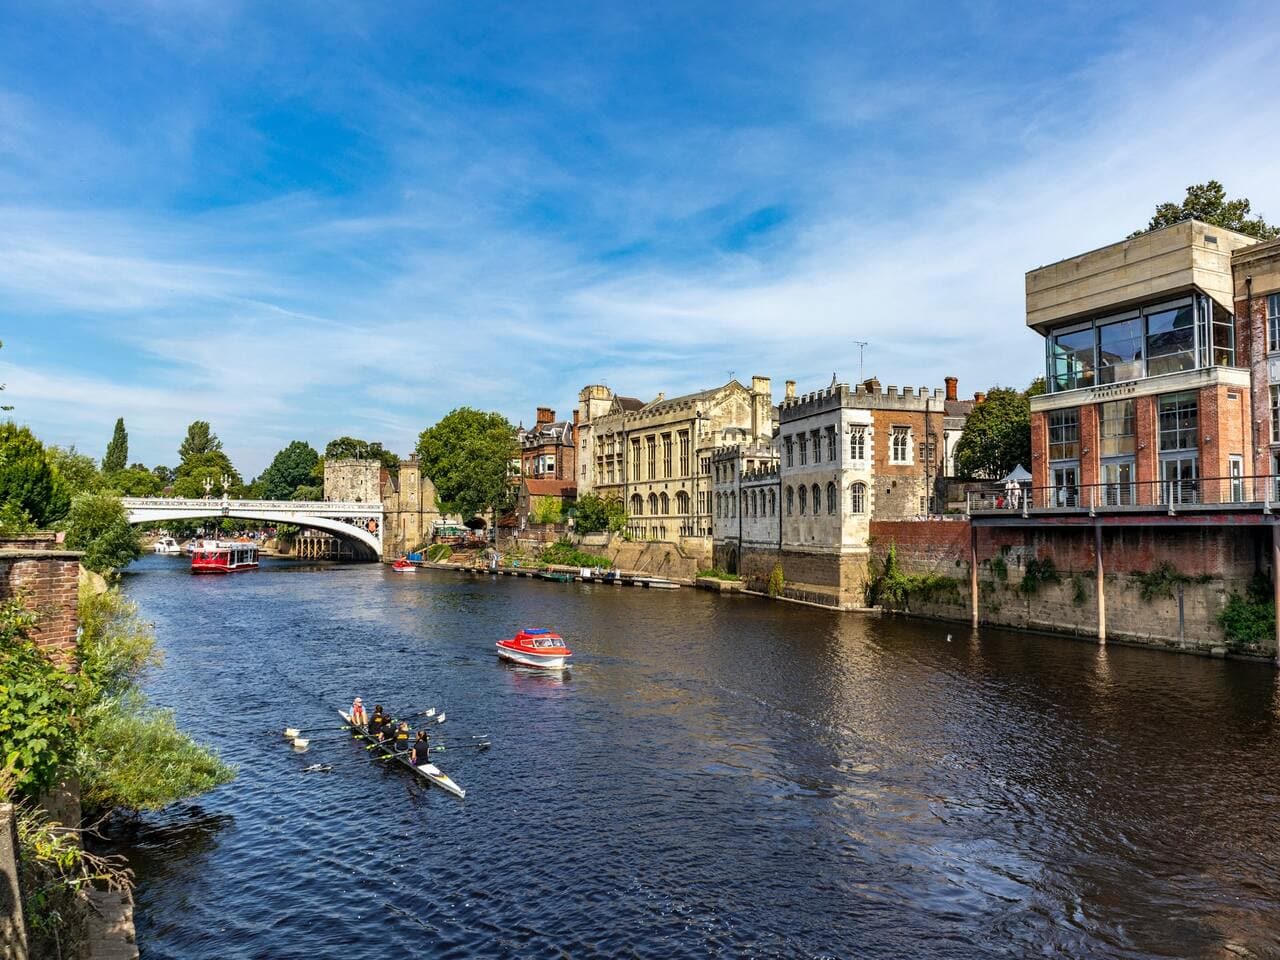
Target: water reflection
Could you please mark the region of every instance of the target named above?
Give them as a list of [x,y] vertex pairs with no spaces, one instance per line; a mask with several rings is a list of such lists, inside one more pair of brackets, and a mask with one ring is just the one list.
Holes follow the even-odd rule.
[[[218,825],[182,855],[158,858],[140,841],[140,935],[150,956],[347,956],[353,943],[377,955],[897,956],[1203,956],[1244,949],[1258,956],[1278,955],[1280,844],[1265,826],[1280,814],[1270,761],[1279,748],[1280,679],[1264,667],[935,623],[870,619],[687,591],[655,593],[428,573],[394,578],[373,567],[327,567],[310,577],[268,569],[194,590],[182,569],[146,563],[126,581],[170,652],[151,692],[243,768],[241,779],[201,800]],[[274,732],[287,724],[324,727],[357,691],[369,702],[446,708],[444,768],[469,791],[459,804],[388,767],[364,763],[362,749],[339,737],[294,757]],[[576,651],[573,669],[552,673],[499,662],[492,642],[531,622],[553,625]],[[491,751],[454,749],[479,732],[494,738]],[[335,764],[325,777],[301,772],[318,759]],[[553,919],[540,906],[555,897]]]

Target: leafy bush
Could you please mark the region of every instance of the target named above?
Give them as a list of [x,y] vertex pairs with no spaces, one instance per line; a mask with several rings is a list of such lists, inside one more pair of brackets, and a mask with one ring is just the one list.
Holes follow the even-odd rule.
[[85,551],[81,562],[89,569],[102,574],[126,565],[143,554],[136,529],[130,525],[119,497],[108,493],[83,493],[74,498],[68,519],[66,542],[69,548]]
[[15,599],[0,605],[0,762],[12,771],[16,788],[30,794],[46,789],[56,781],[60,769],[73,754],[78,723],[77,709],[83,698],[84,678],[59,668],[49,660],[29,636],[37,619]]
[[1256,645],[1261,646],[1270,644],[1275,636],[1275,608],[1272,595],[1272,585],[1268,578],[1256,573],[1243,598],[1233,590],[1225,607],[1218,615],[1217,619],[1229,644],[1238,649]]
[[447,559],[451,555],[452,549],[448,544],[433,544],[427,551],[427,559],[432,562],[441,562]]
[[1177,585],[1191,582],[1191,578],[1181,574],[1170,562],[1165,561],[1151,571],[1145,573],[1134,571],[1130,575],[1139,585],[1141,598],[1148,603],[1157,598],[1172,598]]
[[539,524],[557,524],[563,522],[564,517],[563,502],[559,497],[545,496],[532,497],[530,516],[532,521]]
[[1028,596],[1035,594],[1042,584],[1059,583],[1060,579],[1053,558],[1048,556],[1042,559],[1032,559],[1027,563],[1023,578],[1019,586],[1020,592]]
[[625,527],[627,519],[626,511],[621,501],[615,497],[602,498],[595,494],[586,494],[577,500],[575,506],[575,527],[578,532],[584,534],[604,531],[619,532]]
[[785,582],[783,569],[781,561],[777,561],[772,569],[768,580],[767,589],[768,596],[776,598],[782,596],[785,588]]
[[612,565],[611,561],[599,555],[579,550],[566,538],[561,538],[542,550],[538,558],[541,563],[579,567],[608,567]]
[[0,423],[0,503],[12,503],[26,514],[37,527],[45,527],[59,520],[66,515],[70,502],[63,479],[52,463],[43,445],[26,427],[20,427],[11,422]]

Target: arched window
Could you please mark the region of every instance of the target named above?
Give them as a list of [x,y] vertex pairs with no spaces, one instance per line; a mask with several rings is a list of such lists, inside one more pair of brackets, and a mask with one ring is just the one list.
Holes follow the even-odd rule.
[[854,461],[861,461],[865,460],[865,428],[861,427],[854,427],[850,435],[850,459]]
[[852,514],[861,514],[865,513],[866,492],[866,484],[859,482],[852,484],[851,489],[850,505]]
[[670,501],[668,495],[664,492],[659,496],[660,509],[661,515],[669,515],[670,511]]
[[757,492],[753,490],[750,495],[750,502],[751,516],[754,517],[758,516]]
[[631,512],[633,516],[640,516],[643,512],[643,501],[641,495],[635,493],[631,498]]
[[729,494],[730,516],[733,517],[737,516],[737,511],[738,507],[737,502],[736,492],[732,492]]
[[802,485],[798,487],[798,513],[803,516],[806,512],[807,488]]
[[786,515],[790,516],[793,512],[794,496],[794,492],[792,486],[787,486],[785,493],[785,505]]
[[658,515],[658,500],[656,494],[651,493],[648,497],[648,510],[651,515]]
[[812,492],[813,514],[817,516],[820,512],[821,506],[821,492],[819,487],[816,483],[812,485]]
[[837,488],[834,482],[828,482],[826,491],[827,499],[827,511],[829,515],[833,515],[837,513],[838,509],[838,495]]
[[769,516],[776,516],[777,500],[777,496],[774,490],[770,488],[768,497],[769,499]]
[[690,497],[686,491],[681,490],[676,493],[676,505],[677,513],[681,515],[688,515],[690,511]]

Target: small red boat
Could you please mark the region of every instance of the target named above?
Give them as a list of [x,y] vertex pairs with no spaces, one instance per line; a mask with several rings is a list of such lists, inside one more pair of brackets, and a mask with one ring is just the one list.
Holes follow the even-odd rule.
[[556,669],[563,668],[572,653],[558,634],[546,629],[527,628],[520,631],[513,639],[496,641],[498,657],[509,661],[526,666]]
[[259,565],[257,545],[251,542],[224,542],[205,540],[195,547],[191,555],[191,570],[192,574],[229,573],[257,569]]
[[404,556],[395,560],[391,565],[393,572],[400,573],[416,573],[417,567]]

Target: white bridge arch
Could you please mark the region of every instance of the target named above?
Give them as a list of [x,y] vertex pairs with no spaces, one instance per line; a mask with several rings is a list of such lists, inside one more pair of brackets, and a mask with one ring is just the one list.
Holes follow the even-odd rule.
[[192,520],[210,518],[230,518],[289,524],[324,531],[367,547],[376,559],[382,555],[383,510],[381,503],[322,501],[285,501],[184,498],[158,498],[126,497],[122,499],[130,524],[151,525],[173,520]]

